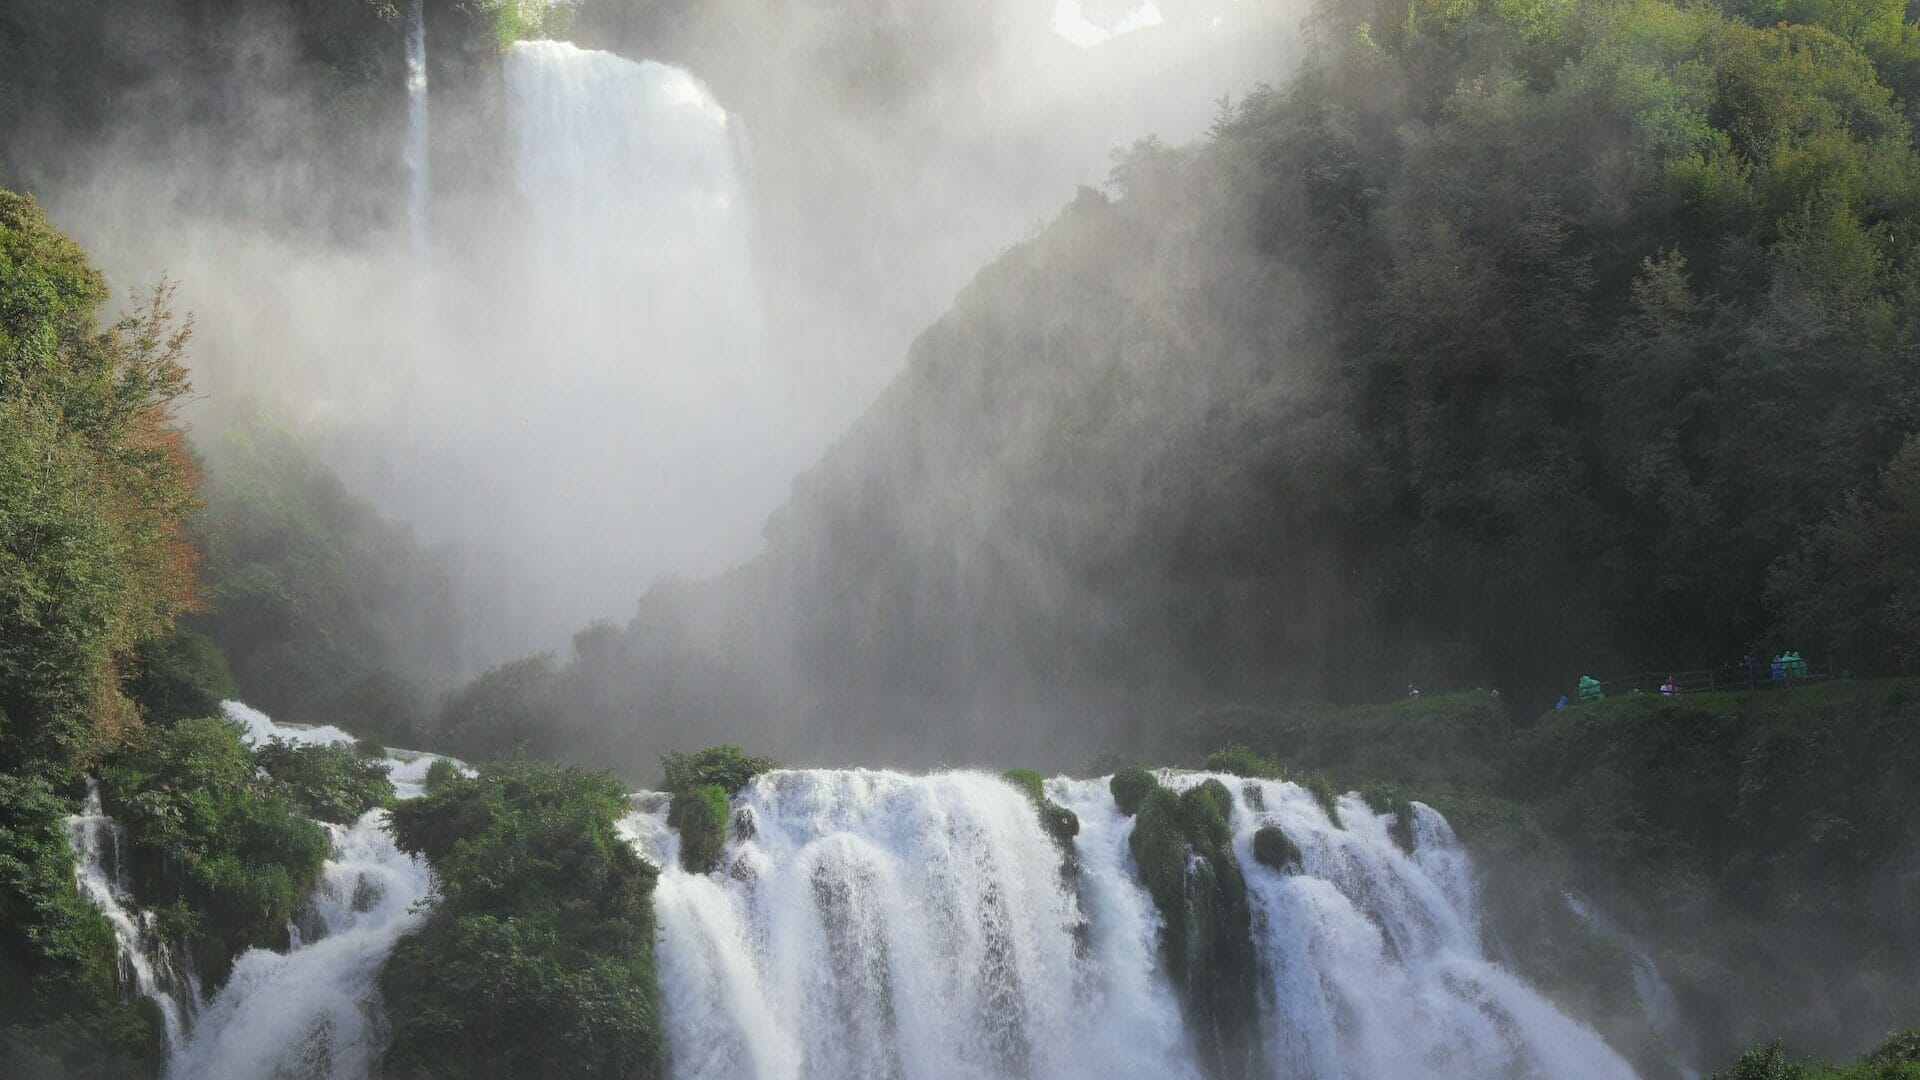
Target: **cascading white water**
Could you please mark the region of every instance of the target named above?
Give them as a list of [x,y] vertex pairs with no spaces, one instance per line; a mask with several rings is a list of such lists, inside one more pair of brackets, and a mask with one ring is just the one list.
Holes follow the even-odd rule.
[[548,606],[580,618],[615,613],[611,598],[639,595],[660,573],[717,571],[750,554],[800,461],[780,406],[786,385],[765,358],[760,297],[752,269],[739,125],[694,76],[679,68],[550,41],[521,41],[503,58],[504,131],[516,205],[497,236],[449,238],[483,245],[482,263],[436,273],[435,309],[455,316],[436,325],[438,373],[424,390],[414,438],[437,459],[419,475],[444,478],[448,458],[485,484],[425,484],[395,493],[411,514],[450,526],[454,535],[487,535],[529,567],[542,567],[555,549],[596,573],[563,575],[580,594],[547,592]]
[[100,909],[115,930],[123,982],[130,981],[135,991],[157,1003],[168,1050],[179,1046],[198,1001],[198,982],[176,965],[167,946],[152,933],[149,914],[139,909],[133,900],[119,852],[119,827],[104,811],[97,783],[89,778],[83,811],[68,818],[69,841],[75,853],[76,881],[82,894]]
[[207,1006],[185,1043],[172,1055],[166,1075],[173,1080],[219,1077],[296,1077],[305,1080],[359,1080],[372,1074],[385,1043],[384,1019],[375,993],[380,971],[399,938],[423,918],[417,906],[429,889],[427,868],[396,849],[383,827],[384,811],[375,810],[351,826],[328,826],[334,848],[310,900],[312,916],[288,953],[253,948],[238,958],[229,979]]
[[425,0],[413,0],[406,44],[408,119],[404,155],[408,178],[408,211],[409,237],[415,269],[415,283],[418,288],[424,276],[430,245],[429,219],[430,197],[430,127],[429,94],[424,9]]
[[[620,831],[662,869],[655,895],[661,1015],[672,1071],[683,1080],[720,1076],[778,1080],[987,1080],[1145,1076],[1198,1080],[1205,1075],[1160,957],[1161,918],[1138,878],[1127,843],[1135,822],[1116,808],[1105,780],[1050,780],[1047,794],[1081,819],[1069,870],[1023,794],[995,776],[961,771],[924,776],[856,771],[776,771],[754,779],[734,802],[734,833],[715,874],[684,872],[663,795],[639,794]],[[1290,783],[1219,778],[1235,797],[1230,823],[1252,910],[1262,1041],[1274,1077],[1489,1077],[1624,1080],[1634,1073],[1602,1040],[1487,957],[1471,861],[1440,814],[1415,803],[1411,854],[1389,836],[1390,819],[1348,795],[1335,822],[1308,792]],[[379,973],[400,937],[420,921],[429,872],[393,847],[377,810],[350,827],[332,826],[333,852],[289,951],[249,950],[195,1022],[174,1004],[168,1077],[247,1076],[358,1080],[375,1072],[385,1035],[377,994]],[[172,998],[139,914],[112,883],[111,828],[95,793],[71,825],[83,889],[114,919],[135,985],[167,1007]],[[284,726],[233,702],[226,709],[254,741],[346,742],[339,728]],[[1279,825],[1301,850],[1299,873],[1276,872],[1253,860],[1253,836],[1265,824]],[[402,754],[390,760],[402,795],[416,794],[432,755]],[[1176,790],[1204,781],[1204,774],[1164,773]]]
[[1578,919],[1598,935],[1615,943],[1625,950],[1632,962],[1632,982],[1648,1023],[1675,1049],[1678,1059],[1677,1064],[1683,1080],[1693,1080],[1701,1074],[1700,1068],[1692,1062],[1696,1059],[1691,1034],[1684,1028],[1676,996],[1654,960],[1627,931],[1583,899],[1567,892],[1563,898],[1569,909]]
[[[371,1074],[385,1043],[384,1019],[376,996],[379,973],[398,940],[424,917],[418,905],[427,895],[431,877],[425,865],[398,850],[384,828],[385,812],[375,809],[350,826],[327,825],[333,848],[287,953],[252,948],[237,959],[230,976],[170,1058],[167,1075],[172,1080],[222,1076],[300,1078],[304,1080],[359,1080]],[[281,725],[239,702],[225,703],[226,716],[246,727],[246,739],[257,745],[273,738],[306,744],[351,743],[354,737],[336,727]],[[415,797],[435,755],[389,750],[386,760],[399,797]]]
[[[1116,809],[1103,781],[1051,781],[1049,795],[1081,816],[1076,878],[1062,878],[1060,856],[1020,792],[986,774],[948,773],[925,777],[857,771],[767,773],[737,799],[737,818],[751,830],[730,842],[720,872],[702,877],[679,869],[659,799],[627,821],[627,834],[664,868],[656,895],[663,1018],[677,1076],[808,1077],[940,1078],[1200,1076],[1157,952],[1159,917],[1135,875],[1126,844],[1133,823]],[[1476,922],[1471,864],[1442,817],[1417,803],[1414,855],[1403,853],[1388,835],[1389,821],[1352,796],[1342,801],[1340,827],[1297,785],[1222,778],[1236,794],[1232,824],[1253,907],[1265,1036],[1275,1076],[1627,1078],[1634,1073],[1602,1040],[1487,958]],[[1264,823],[1280,824],[1302,849],[1303,873],[1281,874],[1252,860],[1252,835]],[[1187,773],[1167,780],[1182,787],[1205,778]]]
[[[169,1052],[166,1076],[178,1080],[218,1077],[270,1077],[306,1080],[359,1080],[372,1073],[384,1044],[384,1022],[377,998],[378,974],[400,937],[420,921],[430,881],[427,867],[397,849],[383,827],[385,811],[372,811],[350,826],[327,825],[333,848],[285,953],[253,948],[239,957],[226,984],[204,1005],[193,973],[179,970],[118,877],[117,826],[103,811],[97,786],[90,782],[84,810],[68,820],[80,888],[108,917],[119,939],[123,966],[133,988],[160,1006]],[[226,702],[225,715],[245,729],[244,738],[257,746],[272,738],[307,744],[351,744],[354,737],[337,727],[282,725],[238,702]],[[398,797],[418,796],[435,755],[391,749],[385,758]]]
[[[1548,1000],[1488,958],[1478,921],[1471,863],[1442,815],[1415,802],[1413,855],[1403,852],[1389,836],[1390,819],[1351,794],[1338,801],[1340,824],[1336,826],[1310,792],[1292,783],[1219,777],[1235,794],[1234,845],[1246,875],[1255,923],[1254,939],[1266,974],[1268,1051],[1278,1075],[1365,1079],[1380,1077],[1534,1077],[1570,1080],[1632,1077],[1632,1069],[1591,1030],[1559,1012]],[[1268,823],[1277,824],[1302,851],[1302,873],[1278,873],[1254,862],[1253,834]]]

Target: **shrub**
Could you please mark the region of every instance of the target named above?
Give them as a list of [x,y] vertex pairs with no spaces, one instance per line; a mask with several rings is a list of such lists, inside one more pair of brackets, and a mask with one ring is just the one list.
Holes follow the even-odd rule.
[[237,695],[224,653],[210,638],[194,633],[179,632],[151,643],[141,651],[137,673],[128,686],[128,692],[149,723],[170,724],[186,718],[218,715],[221,702]]
[[720,786],[728,797],[737,793],[756,775],[780,767],[774,759],[749,755],[741,746],[725,744],[694,752],[676,752],[665,755],[661,760],[664,776],[664,791],[678,792],[713,784]]
[[1139,767],[1129,767],[1116,772],[1109,781],[1109,788],[1117,806],[1124,814],[1135,815],[1146,798],[1160,787],[1157,777],[1149,770]]
[[1264,779],[1283,779],[1283,771],[1273,762],[1242,745],[1227,745],[1208,754],[1205,764],[1209,771],[1225,773],[1245,778]]
[[369,810],[391,804],[394,794],[386,762],[360,754],[357,749],[335,744],[314,745],[290,744],[276,737],[255,751],[255,760],[311,818],[344,824],[353,822]]
[[331,846],[326,831],[299,813],[287,787],[259,773],[238,725],[217,718],[189,718],[167,729],[149,730],[141,742],[107,762],[102,771],[102,798],[123,827],[136,898],[149,909],[179,904],[192,914],[191,946],[204,974],[213,984],[222,980],[233,956],[248,946],[285,944],[287,924],[321,870]]
[[1257,830],[1253,838],[1252,849],[1256,861],[1272,869],[1284,872],[1296,872],[1301,868],[1302,856],[1298,847],[1279,826],[1267,825]]
[[650,1080],[663,1072],[653,959],[655,872],[617,832],[628,801],[613,776],[543,763],[489,766],[470,779],[449,768],[430,782],[428,795],[395,806],[390,827],[400,848],[428,858],[434,872],[435,904],[423,928],[402,941],[381,979],[393,1032],[381,1075],[409,1080],[554,1076]]
[[680,863],[689,873],[706,874],[717,868],[726,843],[729,814],[728,793],[720,784],[711,783],[694,788],[676,791],[670,804],[667,823],[680,832]]

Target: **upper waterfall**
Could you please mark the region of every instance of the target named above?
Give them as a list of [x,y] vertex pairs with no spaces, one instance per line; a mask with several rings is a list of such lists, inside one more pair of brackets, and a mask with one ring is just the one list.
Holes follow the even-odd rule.
[[[497,235],[450,237],[435,248],[443,261],[460,244],[478,245],[483,264],[436,267],[437,365],[409,407],[417,451],[438,463],[450,458],[482,485],[432,484],[429,468],[401,500],[418,514],[490,539],[532,572],[562,579],[545,586],[549,605],[579,619],[620,613],[661,574],[716,572],[750,555],[799,462],[788,428],[785,377],[769,359],[752,256],[752,222],[742,127],[695,76],[682,69],[551,41],[521,41],[503,57],[505,105],[500,118],[511,185]],[[555,572],[557,551],[576,572]]]

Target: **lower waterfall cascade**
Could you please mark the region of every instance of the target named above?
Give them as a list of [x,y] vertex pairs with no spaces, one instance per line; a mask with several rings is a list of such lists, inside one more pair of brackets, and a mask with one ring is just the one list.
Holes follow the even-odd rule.
[[[713,874],[686,872],[664,794],[637,793],[620,833],[661,870],[654,893],[661,1017],[671,1076],[901,1080],[1147,1076],[1198,1080],[1209,1075],[1159,950],[1164,923],[1128,848],[1135,821],[1117,807],[1105,779],[1047,781],[1046,795],[1080,819],[1069,853],[1042,827],[1026,794],[993,774],[957,770],[925,775],[859,770],[775,770],[752,779],[731,802],[731,837]],[[1473,863],[1440,813],[1413,802],[1408,851],[1393,838],[1394,818],[1347,794],[1330,810],[1298,784],[1166,770],[1159,779],[1176,792],[1216,778],[1233,794],[1229,825],[1251,912],[1262,1070],[1276,1077],[1527,1077],[1611,1080],[1635,1073],[1602,1039],[1491,959],[1478,918]],[[219,1076],[354,1079],[376,1075],[387,1032],[377,989],[381,970],[400,938],[420,923],[431,896],[429,869],[396,848],[377,809],[349,826],[329,826],[334,849],[284,952],[250,949],[210,999],[145,931],[147,918],[115,884],[114,829],[95,792],[70,827],[84,893],[105,909],[119,934],[128,984],[161,1004],[170,1045],[168,1080]],[[352,741],[340,728],[282,726],[242,704],[225,706],[253,740]],[[1268,868],[1252,855],[1256,831],[1278,825],[1299,850],[1298,873]],[[388,751],[399,797],[417,796],[433,755]]]

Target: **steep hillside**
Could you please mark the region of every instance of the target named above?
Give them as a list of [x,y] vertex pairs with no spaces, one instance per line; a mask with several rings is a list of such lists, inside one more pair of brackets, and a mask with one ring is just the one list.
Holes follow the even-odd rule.
[[[1723,662],[1776,640],[1777,613],[1816,611],[1827,578],[1769,570],[1795,561],[1804,530],[1827,521],[1855,489],[1868,501],[1914,422],[1920,175],[1904,98],[1920,35],[1897,9],[1860,27],[1824,10],[1753,11],[1746,22],[1710,10],[1640,0],[1595,6],[1340,4],[1317,17],[1320,58],[1286,86],[1223,108],[1210,138],[1176,150],[1148,140],[1117,158],[1108,194],[1087,190],[1046,229],[987,268],[915,345],[904,372],[769,523],[766,556],[723,580],[658,589],[623,635],[594,630],[562,684],[581,730],[551,732],[550,745],[632,761],[694,726],[804,756],[930,760],[1002,755],[1054,761],[1138,744],[1171,719],[1225,702],[1373,698],[1410,682],[1544,689],[1582,670]],[[1900,651],[1849,645],[1907,632],[1893,615],[1864,628],[1794,617],[1790,644],[1859,671],[1886,668]],[[1876,585],[1882,598],[1913,595],[1900,570]]]

